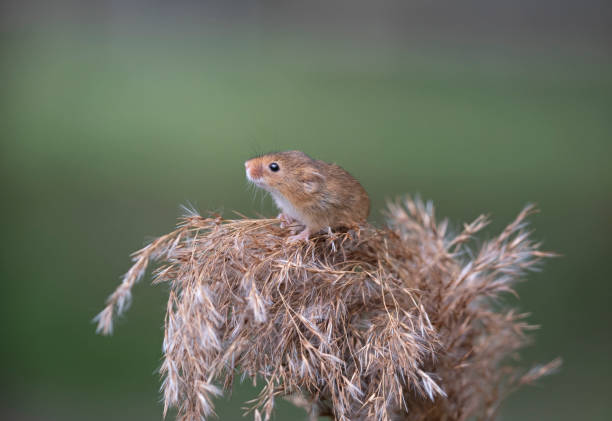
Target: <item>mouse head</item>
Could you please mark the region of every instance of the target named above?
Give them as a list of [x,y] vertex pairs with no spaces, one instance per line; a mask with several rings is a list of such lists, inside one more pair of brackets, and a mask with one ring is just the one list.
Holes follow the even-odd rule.
[[300,151],[287,151],[259,156],[245,162],[246,174],[249,181],[273,194],[280,194],[290,200],[297,196],[312,194],[320,189],[324,181],[317,161]]

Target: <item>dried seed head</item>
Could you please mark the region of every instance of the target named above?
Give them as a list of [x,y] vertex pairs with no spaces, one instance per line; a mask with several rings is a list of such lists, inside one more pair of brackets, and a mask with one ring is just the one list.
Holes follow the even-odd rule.
[[482,244],[476,253],[467,253],[470,239],[489,222],[481,216],[455,236],[449,235],[446,221],[437,224],[432,205],[409,199],[389,205],[389,227],[381,230],[365,225],[357,231],[321,235],[304,244],[288,244],[286,231],[279,228],[275,220],[204,218],[192,212],[181,221],[177,230],[152,242],[134,255],[134,264],[97,318],[99,332],[112,333],[112,317],[128,308],[131,287],[140,279],[152,258],[165,262],[157,271],[155,282],[168,282],[171,286],[165,324],[164,361],[161,368],[165,408],[177,406],[180,419],[199,419],[213,414],[212,397],[222,394],[215,381],[230,389],[236,371],[254,381],[260,375],[266,383],[258,398],[252,402],[255,420],[270,420],[276,396],[283,396],[307,410],[311,419],[326,415],[338,420],[464,420],[474,417],[493,418],[502,399],[517,386],[532,382],[558,367],[558,360],[525,373],[508,364],[506,357],[526,344],[525,332],[531,328],[516,311],[491,306],[492,298],[507,291],[548,253],[540,252],[525,230],[525,217],[534,210],[528,206],[498,237]]

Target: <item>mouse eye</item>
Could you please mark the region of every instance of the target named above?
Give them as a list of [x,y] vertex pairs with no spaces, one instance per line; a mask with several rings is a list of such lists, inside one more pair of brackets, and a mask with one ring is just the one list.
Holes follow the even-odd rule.
[[280,168],[278,164],[279,163],[273,162],[269,164],[269,167],[271,171],[275,172],[279,171]]

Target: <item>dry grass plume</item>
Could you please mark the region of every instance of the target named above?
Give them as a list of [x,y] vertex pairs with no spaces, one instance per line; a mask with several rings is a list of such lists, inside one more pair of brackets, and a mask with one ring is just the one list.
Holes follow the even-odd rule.
[[160,237],[133,255],[134,264],[97,318],[99,332],[111,334],[113,318],[129,307],[131,287],[140,279],[151,261],[163,262],[155,273],[155,283],[168,282],[170,287],[165,324],[162,372],[165,409],[176,406],[179,420],[198,420],[214,414],[213,398],[232,388],[235,378],[264,379],[265,385],[258,398],[251,402],[255,420],[269,420],[277,397],[284,397],[307,410],[312,420],[324,415],[336,420],[439,420],[494,419],[505,395],[524,383],[529,383],[558,367],[558,361],[524,372],[515,365],[512,355],[527,343],[526,332],[532,329],[523,315],[494,301],[500,294],[512,292],[513,285],[550,253],[541,252],[526,230],[526,218],[534,209],[527,206],[501,234],[473,249],[473,236],[489,223],[483,215],[454,235],[449,232],[446,221],[437,222],[432,205],[409,199],[388,206],[389,227],[380,229],[369,226],[347,232],[320,235],[303,244],[287,244],[287,230],[279,228],[277,220],[206,218],[193,213],[184,217],[175,231]]

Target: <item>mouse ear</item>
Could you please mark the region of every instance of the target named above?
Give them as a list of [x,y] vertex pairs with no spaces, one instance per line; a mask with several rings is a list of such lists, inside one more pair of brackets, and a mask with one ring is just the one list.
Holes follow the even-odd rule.
[[324,178],[319,172],[313,171],[303,175],[300,180],[303,185],[306,192],[311,194],[316,192],[322,189],[324,182]]

